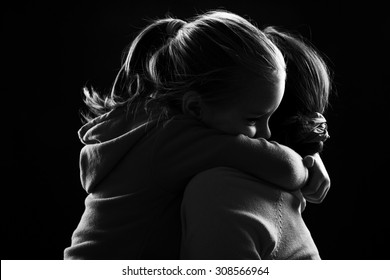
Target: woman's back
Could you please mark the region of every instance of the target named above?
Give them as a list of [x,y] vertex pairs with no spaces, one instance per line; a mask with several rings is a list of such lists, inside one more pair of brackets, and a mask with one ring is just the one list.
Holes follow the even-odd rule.
[[249,175],[235,169],[224,167],[219,167],[200,173],[189,183],[184,194],[182,206],[182,221],[183,231],[181,253],[181,258],[186,259],[320,259],[319,254],[315,244],[301,216],[301,203],[299,191],[295,194],[283,191],[267,182],[261,181]]

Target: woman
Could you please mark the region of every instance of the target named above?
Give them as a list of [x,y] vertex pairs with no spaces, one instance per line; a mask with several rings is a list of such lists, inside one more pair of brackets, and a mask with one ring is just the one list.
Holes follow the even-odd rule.
[[[219,167],[198,174],[187,186],[182,203],[182,223],[183,229],[181,257],[185,259],[320,259],[319,253],[309,231],[302,218],[301,213],[305,207],[305,200],[316,203],[322,202],[329,188],[325,188],[317,201],[318,194],[309,193],[306,189],[292,193],[281,190],[267,183],[235,169],[224,167]],[[323,143],[329,137],[325,119],[322,115],[326,108],[331,87],[329,72],[324,61],[313,47],[293,35],[268,27],[264,32],[281,50],[286,58],[288,75],[285,92],[281,104],[271,119],[271,128],[274,135],[273,139],[294,149],[303,156],[313,154],[315,160],[309,166],[317,165],[327,176],[330,187],[330,180],[319,154],[323,147]]]

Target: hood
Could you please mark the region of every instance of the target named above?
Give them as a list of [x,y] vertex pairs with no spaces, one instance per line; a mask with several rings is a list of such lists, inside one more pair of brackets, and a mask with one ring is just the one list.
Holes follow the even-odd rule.
[[127,109],[122,107],[109,112],[94,119],[81,127],[78,133],[81,142],[85,145],[82,149],[80,155],[80,177],[83,188],[90,194],[96,185],[107,175],[126,154],[151,128],[155,126],[154,122],[148,122],[148,118],[146,114],[134,116],[127,113]]

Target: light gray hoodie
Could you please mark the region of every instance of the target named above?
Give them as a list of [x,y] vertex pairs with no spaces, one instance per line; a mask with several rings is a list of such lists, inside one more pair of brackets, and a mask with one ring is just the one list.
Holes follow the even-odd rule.
[[225,166],[236,168],[256,177],[292,190],[302,187],[306,181],[308,175],[300,156],[287,147],[261,139],[251,139],[242,135],[228,135],[206,126],[201,122],[191,117],[180,115],[164,122],[148,119],[146,115],[139,114],[135,117],[127,112],[126,108],[118,108],[89,122],[79,130],[80,139],[85,144],[80,155],[80,175],[82,185],[88,194],[85,201],[85,210],[78,225],[73,234],[71,246],[64,250],[64,259],[178,259],[181,239],[180,208],[183,192],[190,179],[200,172],[214,167]]

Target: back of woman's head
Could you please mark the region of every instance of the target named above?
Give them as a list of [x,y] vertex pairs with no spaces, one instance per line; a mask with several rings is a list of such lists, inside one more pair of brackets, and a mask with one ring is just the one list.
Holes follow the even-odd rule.
[[242,97],[249,80],[255,79],[261,80],[265,83],[273,83],[282,76],[284,80],[285,63],[282,54],[272,41],[261,31],[247,20],[230,12],[222,11],[213,11],[200,15],[187,22],[179,19],[169,18],[156,20],[140,32],[131,45],[126,58],[114,83],[110,96],[103,98],[92,91],[85,90],[87,104],[95,115],[99,115],[116,107],[124,105],[141,107],[161,115],[168,116],[172,114],[183,113],[183,97],[190,92],[196,92],[204,103],[217,106],[229,106]]
[[325,111],[328,105],[328,101],[331,90],[331,79],[329,70],[324,60],[316,49],[302,38],[289,33],[278,30],[273,27],[268,27],[264,31],[267,36],[276,44],[283,54],[285,58],[287,67],[287,77],[284,96],[279,107],[271,118],[270,124],[274,140],[292,147],[302,155],[310,154],[321,151],[323,146],[323,142],[329,137],[327,133],[325,120],[322,115]]

